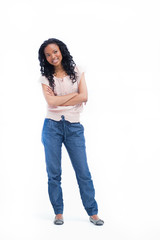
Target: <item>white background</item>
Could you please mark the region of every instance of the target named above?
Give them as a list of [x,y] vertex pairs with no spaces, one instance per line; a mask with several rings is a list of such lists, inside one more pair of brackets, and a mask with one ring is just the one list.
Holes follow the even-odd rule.
[[[139,240],[160,239],[160,191],[159,187],[160,179],[160,57],[160,5],[158,0],[137,0],[131,1],[119,0],[58,0],[38,0],[19,0],[9,1],[1,1],[0,12],[1,33],[0,56],[0,162],[0,236],[1,240],[64,239],[78,239]],[[99,207],[99,216],[106,221],[104,227],[96,227],[90,223],[82,205],[76,180],[67,152],[63,148],[63,171],[62,180],[65,208],[64,214],[65,223],[62,227],[53,225],[54,214],[48,198],[47,185],[43,147],[41,143],[41,130],[46,111],[46,104],[38,80],[40,73],[38,58],[38,50],[43,41],[51,37],[58,38],[66,43],[76,63],[85,68],[89,99],[81,118],[85,128],[88,161],[96,190],[96,197]]]

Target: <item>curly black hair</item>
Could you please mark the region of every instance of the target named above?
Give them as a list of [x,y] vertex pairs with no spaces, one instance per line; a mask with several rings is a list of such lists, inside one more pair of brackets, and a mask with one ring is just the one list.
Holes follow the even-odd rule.
[[75,71],[75,67],[76,65],[74,61],[72,56],[71,56],[69,51],[67,47],[63,42],[59,40],[54,38],[51,38],[47,40],[43,42],[43,43],[40,47],[38,53],[38,58],[40,62],[40,69],[42,76],[44,76],[49,80],[49,84],[54,91],[55,82],[54,84],[54,75],[55,71],[54,66],[49,63],[46,59],[44,52],[45,47],[47,47],[47,45],[52,44],[52,43],[58,45],[62,55],[62,66],[65,72],[69,75],[72,82],[73,83],[75,83],[77,80],[77,76]]

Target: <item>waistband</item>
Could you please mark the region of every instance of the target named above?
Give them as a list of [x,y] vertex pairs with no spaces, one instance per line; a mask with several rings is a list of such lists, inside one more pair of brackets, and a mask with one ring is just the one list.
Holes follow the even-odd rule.
[[54,114],[56,113],[47,112],[46,118],[47,118],[57,121],[65,120],[71,122],[71,123],[80,122],[80,113],[76,113],[70,114],[72,113],[66,114],[68,113],[62,114],[56,114],[58,113]]

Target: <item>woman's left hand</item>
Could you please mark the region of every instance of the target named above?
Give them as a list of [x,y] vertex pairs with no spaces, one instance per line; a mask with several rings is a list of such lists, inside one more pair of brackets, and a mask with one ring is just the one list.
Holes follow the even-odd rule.
[[47,87],[47,94],[51,96],[53,96],[54,95],[52,89],[49,87]]

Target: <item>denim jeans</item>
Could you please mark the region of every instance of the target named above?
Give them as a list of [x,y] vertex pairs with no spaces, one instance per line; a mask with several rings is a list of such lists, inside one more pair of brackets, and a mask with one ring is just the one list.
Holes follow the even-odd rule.
[[73,123],[66,121],[63,114],[60,121],[55,121],[51,119],[46,118],[44,122],[42,133],[42,142],[44,146],[45,151],[46,167],[48,178],[48,191],[50,200],[56,215],[63,213],[63,197],[61,185],[61,154],[62,142],[66,148],[76,175],[77,180],[83,205],[89,216],[95,215],[98,211],[98,207],[95,198],[95,192],[90,172],[88,166],[87,162],[85,142],[84,133],[84,128],[82,124],[78,123]]

